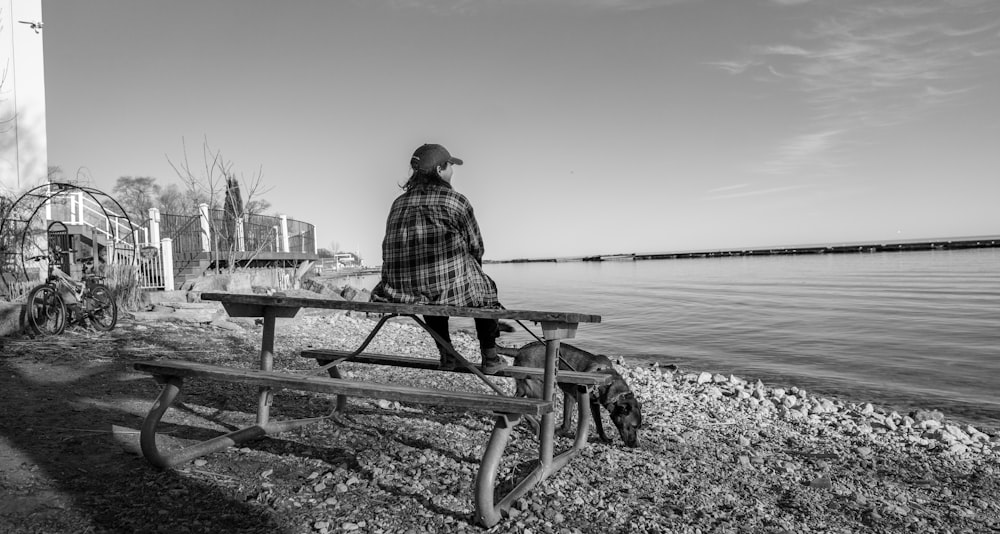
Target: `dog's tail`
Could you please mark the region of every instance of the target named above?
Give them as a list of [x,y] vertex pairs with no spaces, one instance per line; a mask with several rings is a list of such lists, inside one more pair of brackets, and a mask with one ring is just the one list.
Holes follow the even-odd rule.
[[498,354],[511,357],[516,357],[519,351],[519,348],[509,347],[504,347],[497,345],[496,349],[497,349]]

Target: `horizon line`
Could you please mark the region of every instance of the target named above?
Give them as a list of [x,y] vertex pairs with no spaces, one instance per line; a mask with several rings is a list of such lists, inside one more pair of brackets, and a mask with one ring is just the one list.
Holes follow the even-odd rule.
[[862,249],[872,247],[883,248],[897,246],[940,245],[951,244],[974,243],[985,241],[994,242],[986,247],[1000,246],[1000,234],[978,236],[892,240],[845,242],[829,244],[813,244],[783,245],[685,250],[661,252],[645,252],[611,253],[552,257],[524,258],[515,258],[503,260],[484,259],[483,262],[501,263],[520,262],[568,261],[581,260],[588,258],[621,257],[672,256],[679,256],[709,254],[720,255],[742,255],[754,252],[804,250],[849,248],[858,247]]

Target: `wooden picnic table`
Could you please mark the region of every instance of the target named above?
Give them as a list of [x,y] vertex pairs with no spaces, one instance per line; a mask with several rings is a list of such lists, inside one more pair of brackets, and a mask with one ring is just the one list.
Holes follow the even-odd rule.
[[[495,412],[495,424],[477,475],[475,492],[476,520],[487,527],[496,524],[517,500],[537,484],[561,468],[587,445],[591,406],[586,397],[588,387],[606,384],[610,377],[606,374],[557,371],[560,340],[574,338],[578,323],[600,323],[600,316],[577,313],[345,301],[319,298],[219,293],[201,293],[201,300],[220,301],[230,316],[263,318],[263,329],[258,369],[239,369],[182,361],[135,362],[134,368],[154,375],[165,387],[145,419],[140,435],[142,451],[147,460],[159,467],[171,467],[218,450],[267,435],[289,430],[328,418],[320,417],[279,422],[269,420],[274,389],[297,389],[338,395],[338,410],[346,407],[345,397],[352,396],[431,404]],[[543,380],[543,399],[510,398],[427,326],[420,317],[425,315],[529,321],[540,324],[546,347],[546,362],[543,370],[507,366],[495,377],[537,376]],[[335,366],[347,360],[430,369],[425,363],[393,356],[367,354],[363,351],[388,319],[398,316],[411,317],[465,366],[460,371],[475,373],[498,394],[483,394],[401,386],[342,379]],[[156,429],[161,418],[179,393],[184,379],[192,377],[253,384],[260,386],[255,425],[226,434],[168,454],[159,451],[156,444]],[[293,318],[302,307],[382,314],[381,318],[361,346],[356,351],[306,350],[302,355],[316,358],[330,372],[330,377],[305,376],[273,371],[276,318]],[[501,499],[495,500],[496,475],[502,455],[513,428],[522,416],[540,417],[538,465]],[[578,425],[573,447],[559,454],[554,453],[555,426],[553,400],[557,382],[574,384],[578,402]]]

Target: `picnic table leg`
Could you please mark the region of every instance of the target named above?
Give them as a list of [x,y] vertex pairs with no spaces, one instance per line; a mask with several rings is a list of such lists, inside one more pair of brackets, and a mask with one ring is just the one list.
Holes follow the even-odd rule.
[[505,503],[502,500],[500,505],[495,504],[494,493],[497,472],[501,458],[512,431],[520,416],[500,414],[496,417],[495,425],[485,452],[477,475],[475,492],[476,518],[479,523],[487,527],[494,526],[500,519],[504,503],[509,510],[511,500]]
[[573,446],[569,449],[561,453],[552,459],[549,472],[553,473],[559,470],[588,445],[588,441],[591,415],[591,411],[589,398],[589,394],[585,386],[577,386],[576,394],[578,409],[578,423]]
[[163,383],[164,387],[144,420],[140,433],[140,447],[144,457],[153,465],[159,468],[166,468],[185,463],[195,458],[241,443],[264,436],[268,431],[260,426],[256,425],[248,427],[192,445],[183,449],[166,454],[160,452],[156,443],[156,430],[161,419],[168,409],[176,399],[184,383],[180,377],[156,377],[157,381]]
[[[346,412],[347,404],[347,395],[338,394],[336,397],[336,405],[335,412],[342,413]],[[342,375],[337,367],[333,367],[328,369],[328,373],[331,378],[342,379]]]
[[[260,357],[260,369],[264,371],[271,371],[273,367],[273,356],[276,316],[274,308],[268,307],[264,307],[262,342]],[[260,386],[259,393],[258,408],[256,422],[258,426],[263,426],[268,423],[269,415],[269,410],[272,399],[272,392],[270,387],[264,386]]]
[[521,416],[513,415],[498,415],[493,432],[483,457],[476,481],[476,520],[487,528],[495,525],[501,518],[501,513],[506,513],[515,502],[540,482],[562,467],[586,446],[589,432],[590,405],[586,388],[581,386],[577,390],[579,422],[574,445],[571,449],[564,452],[546,464],[541,462],[508,493],[497,502],[494,501],[494,491],[499,463],[513,428]]
[[[554,410],[542,415],[542,420],[539,439],[540,439],[539,458],[540,464],[546,471],[551,466],[554,448],[555,416]],[[543,399],[549,402],[553,400],[556,382],[555,378],[556,368],[559,356],[559,350],[560,340],[556,339],[546,339],[546,353],[545,372],[543,386]]]
[[[487,528],[495,525],[501,518],[501,513],[508,511],[518,499],[563,466],[586,446],[589,430],[590,408],[585,388],[578,388],[577,392],[579,421],[574,446],[553,459],[555,422],[555,415],[553,411],[543,414],[539,432],[539,464],[507,494],[498,501],[494,501],[496,474],[502,454],[512,429],[518,418],[513,416],[498,416],[476,480],[476,520]],[[543,384],[543,398],[551,402],[555,392],[556,382],[556,366],[561,338],[572,337],[576,325],[558,324],[543,324],[546,340],[546,353],[545,376]]]

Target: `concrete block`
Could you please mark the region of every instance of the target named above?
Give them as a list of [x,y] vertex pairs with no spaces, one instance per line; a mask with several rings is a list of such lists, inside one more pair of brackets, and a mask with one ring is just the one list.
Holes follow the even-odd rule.
[[0,336],[8,336],[15,335],[21,332],[24,326],[22,314],[23,312],[23,304],[7,302],[0,302]]
[[154,306],[161,303],[170,302],[187,302],[187,291],[171,290],[173,291],[147,291],[142,293],[142,304],[146,306]]

